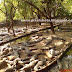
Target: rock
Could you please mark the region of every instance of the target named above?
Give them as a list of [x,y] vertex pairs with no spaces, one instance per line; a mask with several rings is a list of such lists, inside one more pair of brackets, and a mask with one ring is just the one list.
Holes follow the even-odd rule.
[[33,68],[38,61],[39,60],[35,60],[33,61],[28,64],[27,64],[22,68],[20,69],[23,70],[27,70]]
[[[25,70],[22,70],[18,72],[26,72]],[[27,72],[28,72],[28,71]]]
[[60,51],[55,51],[55,55],[61,54],[60,53]]
[[34,41],[38,39],[40,37],[38,36],[32,36],[32,40]]
[[38,71],[40,65],[41,67],[43,65],[43,61],[38,61],[38,62],[34,68],[35,71]]
[[16,64],[16,68],[17,70],[23,67],[23,63],[17,62]]
[[9,48],[9,51],[13,51],[13,49],[11,48]]
[[45,45],[44,41],[42,41],[40,42],[42,46],[45,46],[46,44]]
[[17,57],[15,56],[8,56],[8,58],[7,56],[8,60],[12,61],[13,60]]
[[45,43],[47,45],[51,44],[53,40],[50,40]]
[[14,72],[14,69],[12,68],[8,68],[3,72]]
[[54,44],[57,46],[59,46],[63,44],[63,42],[61,41],[59,41]]
[[14,63],[14,61],[12,61],[6,60],[8,67],[11,68],[11,67]]
[[7,55],[9,53],[9,49],[5,49],[2,53],[1,55]]
[[0,34],[0,36],[3,36],[8,35],[8,32],[4,32]]
[[50,36],[45,39],[52,40],[52,36]]
[[39,34],[36,36],[43,36],[43,34]]
[[51,37],[54,39],[65,41],[65,39],[59,37],[53,36]]
[[32,56],[30,60],[30,61],[34,61],[37,57],[36,53],[35,55]]
[[45,55],[46,54],[48,58],[51,58],[55,55],[55,51],[52,49],[45,51]]
[[7,59],[7,57],[5,57],[2,59],[6,61]]
[[4,60],[0,60],[0,69],[6,68],[8,66],[6,61]]
[[69,42],[65,42],[66,45],[70,43]]
[[3,39],[0,39],[0,41],[3,41]]

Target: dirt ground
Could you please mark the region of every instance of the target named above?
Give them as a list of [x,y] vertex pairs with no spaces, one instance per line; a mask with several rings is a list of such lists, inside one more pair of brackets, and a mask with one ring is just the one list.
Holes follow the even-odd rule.
[[[43,69],[41,68],[48,66],[46,65],[52,62],[50,61],[53,61],[61,52],[65,47],[64,46],[70,42],[72,42],[72,31],[66,32],[65,31],[66,29],[63,30],[59,29],[60,30],[56,29],[55,31],[56,33],[57,34],[53,35],[50,29],[48,30],[41,31],[35,34],[22,38],[7,44],[5,44],[2,46],[0,46],[0,72],[18,72],[22,71],[23,72],[27,71],[28,72],[27,70],[34,72],[34,71],[38,71],[39,69]],[[12,34],[10,34],[8,33],[6,28],[1,28],[0,31],[0,43],[6,41],[10,40],[11,39],[15,38],[19,36],[24,35],[31,32],[32,31],[39,30],[39,29],[47,27],[48,26],[37,26],[33,27],[31,26],[26,29],[25,27],[14,27],[16,35],[16,37],[13,37]]]

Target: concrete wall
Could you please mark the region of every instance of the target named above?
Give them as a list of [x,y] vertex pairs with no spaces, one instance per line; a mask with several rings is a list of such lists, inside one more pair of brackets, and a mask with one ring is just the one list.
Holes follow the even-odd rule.
[[[36,25],[38,23],[34,22],[22,22],[19,20],[14,20],[14,26],[21,26],[32,25]],[[6,27],[6,23],[5,22],[1,22],[0,24],[0,28],[5,27]],[[7,24],[10,25],[10,23]]]

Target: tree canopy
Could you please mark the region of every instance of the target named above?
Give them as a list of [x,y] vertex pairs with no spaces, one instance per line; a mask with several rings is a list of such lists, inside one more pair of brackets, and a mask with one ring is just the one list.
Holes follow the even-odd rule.
[[10,12],[12,5],[13,7],[13,12],[12,12],[14,17],[12,18],[15,19],[20,19],[18,20],[25,19],[39,19],[54,18],[71,18],[72,16],[72,0],[0,0],[0,21],[5,20],[6,16],[7,15],[5,15],[7,11],[8,16],[7,17],[10,21]]
[[[56,18],[61,19],[67,18],[65,19],[71,19],[72,17],[72,0],[0,0],[0,21],[5,20],[6,20],[6,24],[8,29],[8,33],[10,28],[11,28],[11,26],[14,33],[13,26],[13,21],[16,20],[32,19],[58,19]],[[55,34],[53,24],[54,23],[50,22],[51,29],[54,34]],[[9,24],[7,23],[10,22],[10,26],[8,27]]]

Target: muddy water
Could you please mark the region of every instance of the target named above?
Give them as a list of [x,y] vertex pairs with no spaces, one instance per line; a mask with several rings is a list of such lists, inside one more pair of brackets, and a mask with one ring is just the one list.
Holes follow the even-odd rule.
[[26,36],[28,37],[24,37],[20,39],[16,40],[10,43],[13,44],[18,44],[19,42],[23,42],[29,40],[30,36]]

